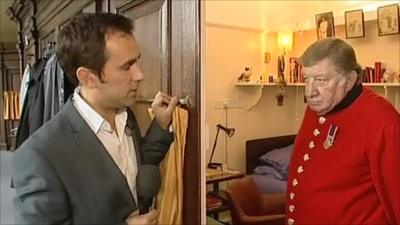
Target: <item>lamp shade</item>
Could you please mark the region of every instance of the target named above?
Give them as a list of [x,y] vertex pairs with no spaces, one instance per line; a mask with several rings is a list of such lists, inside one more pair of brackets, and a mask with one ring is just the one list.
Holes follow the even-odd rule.
[[284,52],[288,51],[292,49],[293,39],[293,32],[291,31],[282,31],[278,32],[277,40],[277,44],[278,48],[284,51]]

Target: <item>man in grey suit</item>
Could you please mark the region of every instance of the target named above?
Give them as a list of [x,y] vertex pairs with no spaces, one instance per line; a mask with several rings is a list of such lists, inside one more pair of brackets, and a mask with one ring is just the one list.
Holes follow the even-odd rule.
[[138,205],[136,187],[136,176],[140,165],[148,164],[158,165],[164,157],[174,137],[169,130],[173,111],[177,103],[177,98],[168,96],[159,92],[151,106],[155,117],[145,136],[141,137],[134,115],[129,108],[134,105],[139,83],[144,77],[138,63],[140,52],[132,32],[133,28],[131,20],[119,15],[103,13],[104,14],[81,14],[73,18],[59,33],[57,55],[66,73],[77,86],[73,96],[56,116],[37,131],[14,153],[14,166],[13,183],[16,190],[15,205],[15,223],[20,224],[156,224],[157,212],[153,210],[146,214],[137,215]]

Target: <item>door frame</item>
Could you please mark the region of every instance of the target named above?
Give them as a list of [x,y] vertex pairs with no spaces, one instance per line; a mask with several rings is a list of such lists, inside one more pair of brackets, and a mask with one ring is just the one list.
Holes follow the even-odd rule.
[[[184,168],[183,181],[184,185],[183,198],[183,224],[205,224],[205,178],[203,154],[201,150],[202,143],[201,132],[204,119],[201,115],[202,102],[201,89],[201,20],[200,9],[203,1],[183,1],[165,0],[167,5],[166,18],[168,22],[167,29],[168,46],[164,46],[168,49],[168,58],[166,61],[168,65],[167,81],[163,83],[162,88],[170,95],[182,97],[189,96],[190,105],[185,108],[189,113],[189,117],[184,160]],[[141,7],[152,0],[136,0],[117,5],[113,8],[108,7],[110,11],[122,14],[127,11],[137,7]],[[107,0],[106,5],[110,5],[111,0]]]

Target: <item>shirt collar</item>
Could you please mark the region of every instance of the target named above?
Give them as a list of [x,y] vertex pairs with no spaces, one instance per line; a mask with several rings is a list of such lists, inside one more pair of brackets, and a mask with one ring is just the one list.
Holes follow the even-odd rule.
[[98,113],[80,96],[79,91],[79,87],[77,87],[74,92],[73,97],[73,99],[78,110],[84,118],[88,123],[88,124],[93,131],[93,132],[97,134],[100,129],[102,125],[105,121],[103,117]]
[[[74,92],[73,97],[74,102],[76,107],[81,114],[87,122],[94,133],[97,135],[101,128],[108,132],[112,132],[113,131],[110,124],[98,113],[81,97],[79,91],[79,87],[77,87]],[[115,115],[115,123],[116,129],[120,138],[122,138],[127,122],[128,114],[126,110],[122,110]]]

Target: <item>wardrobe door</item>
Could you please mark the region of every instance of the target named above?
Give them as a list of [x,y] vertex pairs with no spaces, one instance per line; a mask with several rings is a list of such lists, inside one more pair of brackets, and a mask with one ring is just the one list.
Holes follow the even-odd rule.
[[134,108],[135,114],[139,122],[139,124],[142,134],[145,132],[150,124],[150,117],[148,116],[147,109],[150,105],[148,101],[154,97],[158,91],[162,91],[171,94],[168,84],[170,80],[169,62],[170,62],[169,54],[170,54],[169,44],[167,39],[170,34],[167,21],[159,18],[165,18],[167,9],[167,1],[150,1],[149,3],[145,2],[142,2],[138,5],[134,5],[133,3],[117,9],[118,13],[122,14],[134,21],[134,34],[140,50],[141,56],[139,63],[144,73],[144,79],[140,84],[137,97],[137,103]]
[[147,112],[149,105],[146,101],[152,99],[159,90],[164,92],[182,98],[188,97],[190,105],[184,107],[189,111],[189,124],[186,142],[184,165],[184,175],[183,224],[200,224],[200,198],[201,185],[200,180],[200,69],[199,2],[195,1],[147,0],[139,0],[126,3],[115,0],[113,4],[116,12],[134,20],[134,32],[141,54],[140,62],[145,77],[139,87],[137,103],[134,110],[143,134],[151,122]]

